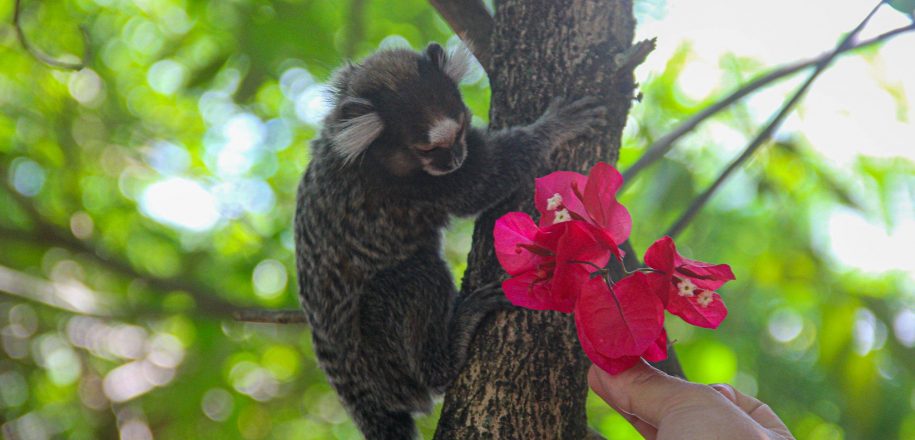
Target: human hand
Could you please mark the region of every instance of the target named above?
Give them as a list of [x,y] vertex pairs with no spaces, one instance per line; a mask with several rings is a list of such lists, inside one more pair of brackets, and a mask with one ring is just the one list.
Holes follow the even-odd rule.
[[719,384],[708,386],[689,382],[668,375],[642,362],[622,373],[612,376],[595,366],[591,367],[588,377],[589,385],[599,396],[631,423],[648,440],[687,439],[742,439],[795,440],[788,429],[768,405],[736,391],[731,385]]

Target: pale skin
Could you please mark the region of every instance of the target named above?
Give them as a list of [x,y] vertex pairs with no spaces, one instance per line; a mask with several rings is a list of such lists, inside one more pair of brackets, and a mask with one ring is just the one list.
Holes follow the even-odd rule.
[[591,367],[588,377],[590,387],[605,401],[631,423],[642,436],[649,440],[694,439],[744,440],[795,440],[788,429],[769,406],[752,397],[742,394],[727,384],[701,385],[670,376],[642,362],[624,372],[616,375],[610,375],[596,366]]

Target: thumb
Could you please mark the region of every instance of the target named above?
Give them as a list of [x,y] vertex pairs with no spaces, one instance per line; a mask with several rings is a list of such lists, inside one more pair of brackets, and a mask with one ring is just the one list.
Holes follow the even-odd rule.
[[609,404],[622,411],[635,416],[657,428],[663,418],[673,411],[687,406],[708,404],[723,397],[709,387],[691,383],[668,375],[640,361],[633,367],[617,375],[610,375],[596,366],[592,366],[588,375],[589,386]]

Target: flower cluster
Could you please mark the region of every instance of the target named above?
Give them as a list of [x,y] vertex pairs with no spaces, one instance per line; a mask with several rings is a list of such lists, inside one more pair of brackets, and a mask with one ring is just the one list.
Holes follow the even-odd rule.
[[496,256],[504,269],[511,277],[501,285],[508,299],[517,306],[538,310],[552,310],[574,314],[579,340],[585,352],[596,365],[613,374],[626,370],[642,358],[653,362],[667,358],[667,336],[663,326],[665,309],[691,324],[707,328],[716,328],[726,316],[727,310],[716,290],[734,277],[728,265],[715,265],[683,258],[677,251],[672,239],[665,237],[655,242],[645,253],[646,268],[634,271],[615,283],[610,283],[607,266],[613,257],[622,261],[623,253],[618,246],[629,238],[632,222],[628,210],[615,199],[623,181],[622,176],[610,165],[598,162],[587,176],[567,171],[556,172],[536,180],[535,205],[540,214],[539,225],[526,213],[511,212],[497,220],[494,231]]

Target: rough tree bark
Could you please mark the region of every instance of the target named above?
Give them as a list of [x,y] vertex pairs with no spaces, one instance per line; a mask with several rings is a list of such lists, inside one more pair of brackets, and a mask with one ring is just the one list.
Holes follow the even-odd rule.
[[[602,133],[561,147],[553,157],[551,168],[585,172],[597,161],[616,162],[623,129],[634,92],[631,53],[634,25],[632,0],[503,0],[497,2],[488,69],[492,88],[491,123],[494,128],[527,123],[537,118],[555,96],[575,98],[590,95],[602,97],[609,107],[608,126]],[[460,377],[448,388],[435,439],[505,438],[548,439],[582,439],[588,433],[585,412],[587,359],[579,347],[571,316],[556,313],[515,310],[498,314],[481,328],[473,345],[470,361]],[[463,283],[464,289],[473,289],[497,279],[502,273],[493,253],[492,232],[495,219],[511,209],[532,212],[532,188],[527,188],[506,202],[480,216],[474,232],[473,245]]]

